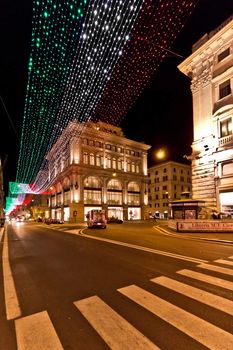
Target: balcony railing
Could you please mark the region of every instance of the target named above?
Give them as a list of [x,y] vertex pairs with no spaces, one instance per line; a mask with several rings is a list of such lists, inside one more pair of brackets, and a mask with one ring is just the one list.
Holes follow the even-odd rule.
[[231,143],[233,143],[233,135],[231,134],[232,135],[228,135],[224,137],[223,136],[220,140],[219,138],[219,146],[221,146]]

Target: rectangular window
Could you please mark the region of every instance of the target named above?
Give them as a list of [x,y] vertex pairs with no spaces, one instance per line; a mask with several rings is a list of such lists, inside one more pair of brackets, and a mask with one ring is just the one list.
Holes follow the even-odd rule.
[[101,190],[84,190],[84,203],[87,204],[101,204]]
[[163,181],[168,181],[168,176],[163,176]]
[[231,91],[230,80],[228,80],[223,83],[219,85],[219,99],[221,99],[231,94]]
[[122,193],[120,192],[116,192],[108,191],[107,194],[107,202],[108,204],[117,205],[122,205]]
[[64,205],[68,205],[70,202],[70,190],[66,191],[64,193]]
[[177,180],[177,176],[175,175],[173,175],[173,180],[176,181]]
[[222,52],[218,55],[218,62],[222,61],[223,59],[230,55],[230,48],[228,48]]
[[228,176],[233,174],[233,163],[226,163],[222,165],[222,175],[224,176]]
[[167,186],[163,186],[162,188],[163,190],[167,190]]
[[128,205],[136,205],[136,206],[140,205],[140,194],[136,194],[128,193]]
[[220,122],[220,133],[221,137],[224,137],[232,134],[233,127],[232,123],[232,119],[230,118],[229,118],[225,120]]

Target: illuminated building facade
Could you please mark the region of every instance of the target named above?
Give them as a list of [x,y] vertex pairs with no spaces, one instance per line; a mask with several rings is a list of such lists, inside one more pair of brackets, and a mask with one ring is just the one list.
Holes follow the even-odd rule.
[[51,150],[47,155],[49,180],[49,203],[50,211],[45,215],[54,219],[60,219],[66,221],[75,222],[85,221],[87,212],[93,209],[103,209],[107,211],[108,217],[116,217],[121,220],[140,219],[144,217],[148,202],[147,173],[147,151],[151,146],[125,138],[121,128],[105,123],[99,121],[98,123],[90,122],[84,124],[72,122],[66,128]]
[[184,61],[180,64],[178,68],[191,79],[191,88],[193,100],[193,115],[194,137],[192,145],[192,155],[189,157],[192,161],[192,185],[193,197],[203,200],[205,200],[206,206],[216,207],[218,211],[224,212],[229,215],[233,215],[233,92],[233,17],[231,17],[215,30],[208,34],[206,34],[196,43],[193,46],[192,54]]
[[179,199],[182,192],[191,192],[191,166],[176,162],[169,161],[150,167],[148,170],[149,183],[148,184],[148,193],[149,191],[148,201],[151,213],[159,218],[166,218],[170,217],[171,213],[171,208],[169,204],[172,200]]

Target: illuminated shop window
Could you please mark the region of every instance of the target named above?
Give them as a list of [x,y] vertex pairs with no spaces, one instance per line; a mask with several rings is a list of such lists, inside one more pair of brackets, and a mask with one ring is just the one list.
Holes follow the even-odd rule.
[[219,85],[219,99],[221,99],[231,94],[231,91],[230,80],[228,80],[223,83]]
[[232,120],[233,119],[229,118],[225,120],[220,122],[220,136],[223,137],[227,136],[232,134]]

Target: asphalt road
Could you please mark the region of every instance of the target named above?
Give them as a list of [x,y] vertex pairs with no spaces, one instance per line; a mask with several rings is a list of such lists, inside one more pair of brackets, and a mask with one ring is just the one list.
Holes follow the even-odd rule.
[[90,230],[62,225],[57,228],[42,224],[27,223],[8,225],[1,241],[2,266],[0,280],[0,350],[77,349],[93,350],[116,349],[190,349],[233,349],[233,244],[203,241],[194,237],[166,235],[150,222],[147,223],[125,223],[121,225],[108,225],[108,229]]

